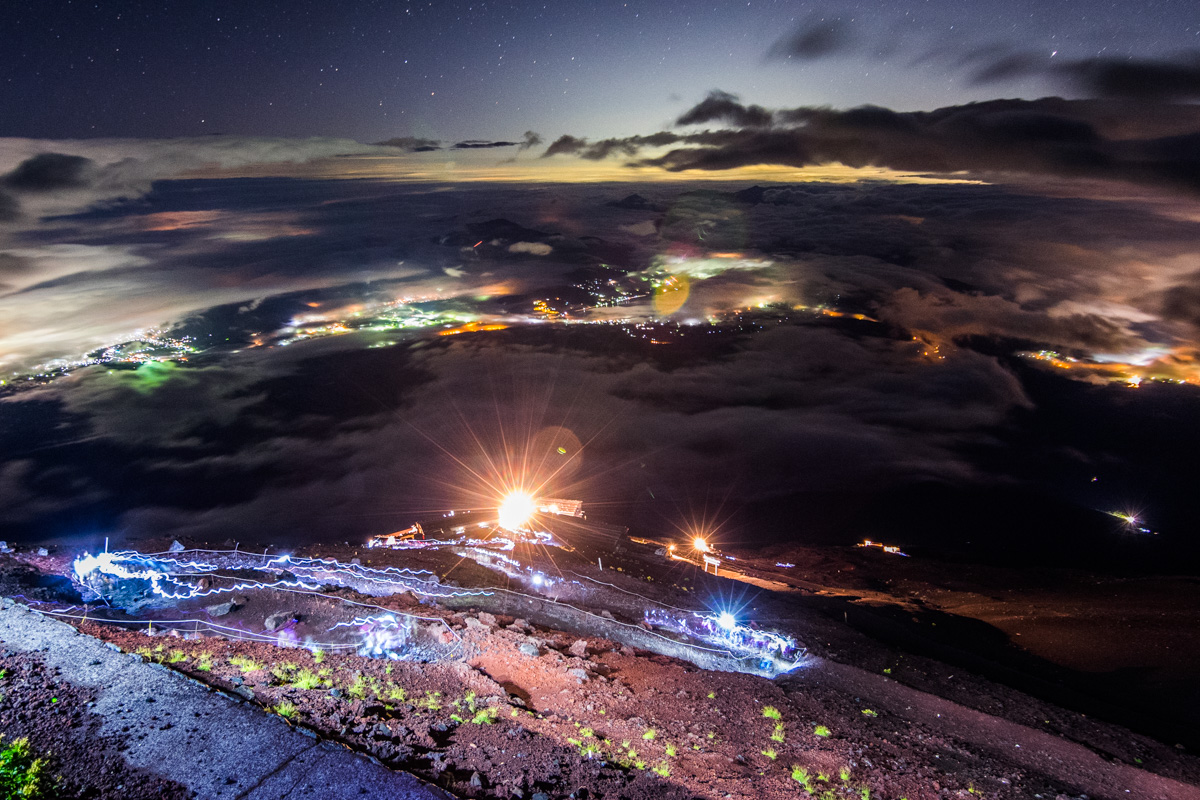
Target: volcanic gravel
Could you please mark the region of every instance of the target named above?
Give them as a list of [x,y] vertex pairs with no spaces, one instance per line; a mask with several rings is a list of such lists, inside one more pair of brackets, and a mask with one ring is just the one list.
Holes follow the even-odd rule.
[[0,728],[6,742],[27,736],[34,754],[48,758],[46,781],[57,784],[53,796],[63,798],[86,798],[100,800],[183,800],[194,795],[183,787],[127,765],[121,754],[124,748],[122,737],[100,734],[101,719],[89,711],[95,699],[92,693],[70,684],[57,668],[48,667],[34,654],[20,654],[4,651],[0,656]]

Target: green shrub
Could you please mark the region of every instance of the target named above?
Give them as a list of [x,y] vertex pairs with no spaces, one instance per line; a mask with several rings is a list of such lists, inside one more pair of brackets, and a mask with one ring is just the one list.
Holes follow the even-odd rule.
[[46,784],[44,773],[46,766],[45,759],[33,757],[26,738],[20,738],[11,741],[0,753],[0,798],[20,798],[28,800],[39,800],[53,796],[53,788]]

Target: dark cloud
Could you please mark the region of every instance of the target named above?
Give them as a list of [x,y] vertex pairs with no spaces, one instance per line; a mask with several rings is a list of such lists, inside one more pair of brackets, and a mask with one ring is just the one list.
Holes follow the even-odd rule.
[[1171,60],[1135,60],[1111,58],[1095,58],[1071,61],[1056,67],[1055,71],[1071,79],[1087,93],[1105,97],[1119,97],[1137,100],[1194,100],[1200,98],[1200,51],[1193,51]]
[[968,79],[977,86],[1033,78],[1039,78],[1065,89],[1078,92],[1088,97],[1121,99],[1143,103],[1194,100],[1200,97],[1200,51],[1190,52],[1166,59],[1132,59],[1108,57],[1095,57],[1079,59],[1057,58],[1011,46],[997,44],[962,54],[956,62],[966,70]]
[[[1200,109],[1184,105],[1149,115],[1140,131],[1138,108],[1118,101],[1002,100],[948,107],[926,112],[899,112],[871,105],[847,110],[807,107],[770,112],[756,106],[743,106],[730,95],[716,92],[679,119],[680,125],[715,119],[746,121],[742,127],[684,135],[669,132],[593,142],[566,135],[552,144],[544,155],[569,154],[598,160],[615,154],[631,158],[644,150],[676,144],[687,145],[636,162],[672,171],[723,170],[752,165],[804,166],[839,163],[854,167],[881,166],[904,171],[930,172],[1017,173],[1130,181],[1200,191]],[[1175,135],[1160,136],[1165,127]]]
[[550,157],[556,155],[577,155],[587,146],[587,142],[586,138],[581,138],[570,135],[562,135],[548,146],[542,157]]
[[1138,101],[1188,101],[1200,98],[1200,50],[1186,51],[1167,58],[1122,58],[1107,56],[1074,58],[1003,41],[980,41],[955,33],[933,42],[918,39],[901,28],[858,32],[839,17],[814,13],[791,33],[780,38],[768,48],[766,58],[805,61],[842,56],[852,51],[862,57],[880,59],[906,53],[911,66],[937,65],[949,71],[958,72],[971,84],[982,85],[1040,79],[1064,91],[1078,92],[1089,98],[1117,98]]
[[6,192],[0,190],[0,222],[4,222],[16,220],[20,217],[20,205],[16,198]]
[[524,133],[523,140],[519,145],[519,150],[523,151],[541,145],[543,142],[541,135],[534,131],[530,130]]
[[1185,282],[1171,288],[1164,293],[1162,308],[1162,313],[1165,318],[1187,323],[1200,333],[1200,274],[1194,274]]
[[782,58],[815,59],[842,53],[850,49],[854,39],[849,25],[839,18],[826,19],[813,14],[809,19],[797,26],[794,32],[776,41],[768,50],[768,58]]
[[717,90],[712,92],[700,103],[678,118],[675,125],[682,126],[719,121],[738,127],[765,127],[772,124],[772,114],[762,107],[755,105],[747,106],[740,104],[738,96]]
[[517,147],[520,152],[542,144],[541,136],[533,131],[526,131],[521,141],[485,140],[464,140],[445,147],[440,140],[417,137],[397,137],[376,143],[381,146],[389,147],[412,153],[437,151],[445,149],[462,150],[493,149],[498,148]]
[[58,153],[43,153],[22,162],[13,170],[0,178],[0,183],[14,191],[21,192],[48,192],[65,189],[80,189],[88,187],[96,177],[97,165],[89,159],[81,156]]
[[395,148],[407,152],[427,152],[441,150],[442,146],[439,140],[415,137],[397,137],[376,143],[380,146]]
[[617,139],[613,138],[590,142],[589,139],[565,135],[554,141],[543,154],[543,158],[559,155],[573,155],[590,160],[602,160],[614,155],[634,156],[643,148],[660,147],[676,143],[719,144],[729,141],[733,135],[725,132],[706,132],[682,135],[669,132],[661,132],[644,136],[635,136]]
[[469,149],[487,149],[520,146],[522,143],[517,142],[476,140],[466,140],[455,143],[450,149],[462,150]]

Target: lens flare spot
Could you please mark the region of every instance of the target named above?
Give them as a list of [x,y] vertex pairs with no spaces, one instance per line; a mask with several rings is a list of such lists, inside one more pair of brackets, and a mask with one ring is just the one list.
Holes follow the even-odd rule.
[[665,279],[654,289],[653,305],[656,313],[661,316],[668,316],[680,310],[687,301],[690,291],[690,283],[687,276],[677,274]]

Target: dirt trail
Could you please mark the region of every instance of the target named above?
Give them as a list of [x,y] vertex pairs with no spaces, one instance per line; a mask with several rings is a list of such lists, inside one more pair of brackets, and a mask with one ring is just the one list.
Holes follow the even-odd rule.
[[1122,763],[1107,760],[1083,745],[995,716],[983,713],[850,665],[824,660],[818,665],[782,679],[786,684],[801,686],[818,684],[825,688],[860,697],[874,708],[901,716],[908,720],[992,754],[1025,769],[1043,774],[1093,798],[1104,800],[1123,798],[1135,800],[1200,800],[1200,788]]

